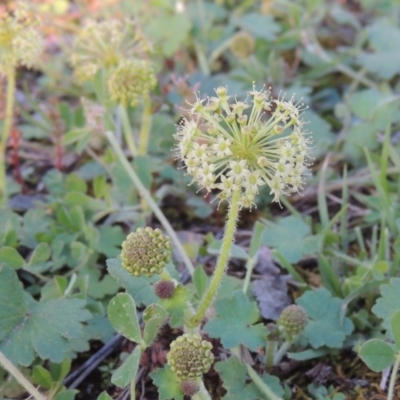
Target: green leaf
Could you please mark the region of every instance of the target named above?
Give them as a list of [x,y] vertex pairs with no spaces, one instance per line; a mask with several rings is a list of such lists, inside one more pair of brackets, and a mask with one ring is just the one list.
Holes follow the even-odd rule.
[[215,306],[217,314],[217,318],[208,321],[204,328],[212,338],[221,338],[222,345],[227,349],[236,347],[242,344],[255,352],[259,346],[264,346],[267,334],[267,330],[263,324],[252,325],[260,319],[259,311],[255,302],[251,302],[248,297],[244,295],[242,291],[237,291],[232,298],[222,299],[217,301]]
[[370,369],[376,372],[380,372],[384,370],[390,366],[394,362],[396,357],[396,353],[390,345],[379,339],[372,339],[364,343],[360,349],[359,354],[361,358]]
[[164,56],[171,57],[179,48],[187,36],[191,28],[191,20],[183,13],[179,14],[169,14],[171,15],[164,14],[162,18],[152,19],[150,23],[146,26],[148,37],[156,42],[162,43],[161,50]]
[[178,285],[175,289],[173,296],[171,298],[163,299],[159,299],[159,302],[164,309],[167,310],[170,316],[170,320],[169,323],[171,327],[178,327],[184,324],[184,316],[190,296],[189,292],[183,285]]
[[[220,361],[215,364],[214,368],[220,375],[223,381],[223,387],[227,390],[227,394],[222,398],[225,400],[247,400],[264,399],[265,395],[261,393],[253,382],[246,384],[247,374],[246,366],[240,362],[237,357],[231,357],[226,361]],[[277,396],[282,397],[284,394],[284,390],[280,384],[278,378],[264,373],[261,378]]]
[[168,317],[168,314],[163,308],[156,304],[152,304],[145,309],[143,313],[143,320],[145,323],[143,334],[143,339],[147,347],[152,344],[156,337],[160,328]]
[[372,309],[373,313],[380,318],[384,320],[383,322],[383,326],[386,330],[390,330],[391,326],[391,321],[392,317],[400,308],[400,278],[390,278],[389,284],[385,284],[380,287],[381,296],[376,302]]
[[14,271],[6,267],[0,266],[0,341],[9,334],[11,333],[15,326],[18,326],[24,319],[27,312],[27,308],[24,299],[24,294],[23,287]]
[[181,390],[179,381],[178,381],[176,376],[171,369],[169,365],[165,365],[165,368],[159,368],[154,372],[150,374],[154,384],[157,386],[159,395],[159,400],[183,400],[183,394]]
[[280,30],[280,25],[275,22],[271,16],[259,13],[249,13],[244,15],[239,18],[234,18],[234,24],[247,31],[257,38],[266,39],[264,40],[272,41],[276,39],[276,35]]
[[53,381],[58,382],[62,382],[68,374],[71,368],[71,361],[69,358],[65,358],[62,363],[50,363],[50,371]]
[[287,353],[288,357],[294,360],[301,361],[309,360],[323,356],[329,353],[330,352],[326,349],[315,349],[317,350],[312,349],[308,349],[303,351],[294,353],[290,352]]
[[110,258],[115,257],[119,255],[121,251],[121,245],[124,240],[126,236],[122,230],[121,226],[102,226],[98,228],[99,236],[100,234],[99,240],[96,246],[96,250],[101,253]]
[[329,291],[324,288],[321,288],[314,291],[309,291],[303,294],[296,302],[305,309],[310,319],[302,335],[307,337],[312,347],[317,348],[324,346],[332,348],[340,348],[346,338],[353,330],[353,323],[349,318],[345,317],[342,322],[341,312],[343,304],[343,300],[332,297]]
[[111,323],[117,332],[134,342],[139,343],[142,341],[139,322],[137,318],[135,301],[128,293],[119,293],[111,300],[108,306],[108,317]]
[[141,350],[140,346],[136,346],[134,350],[119,368],[112,374],[111,381],[113,384],[121,388],[123,388],[128,385],[131,381],[135,379],[138,368],[141,355]]
[[396,74],[400,73],[400,55],[398,52],[398,44],[400,40],[400,30],[396,27],[390,25],[381,20],[376,23],[369,28],[369,39],[371,47],[375,50],[375,53],[361,53],[358,58],[358,63],[363,67],[374,73],[379,77],[386,79],[390,79]]
[[207,288],[208,278],[202,266],[198,266],[195,270],[193,276],[193,282],[198,296],[201,297],[205,292]]
[[41,264],[45,262],[49,259],[51,255],[51,251],[50,247],[48,243],[43,242],[38,244],[38,245],[35,249],[29,261],[29,265],[32,266],[32,265]]
[[[238,258],[243,260],[247,260],[249,257],[247,253],[243,250],[243,248],[237,245],[233,244],[231,248],[230,255],[233,258]],[[221,240],[214,240],[207,248],[208,253],[212,255],[219,255],[223,241]]]
[[54,400],[74,400],[77,393],[79,393],[79,391],[74,389],[68,389],[57,394],[54,398]]
[[11,247],[2,247],[0,250],[0,265],[3,264],[11,268],[16,269],[22,268],[25,265],[25,261],[21,255],[19,254],[17,250]]
[[97,400],[113,400],[111,396],[109,396],[105,391],[103,392],[98,396]]
[[97,400],[113,400],[111,396],[109,396],[105,391],[103,392],[98,396]]
[[311,236],[311,230],[308,224],[305,223],[302,218],[294,216],[290,216],[281,219],[277,225],[269,222],[263,233],[262,243],[270,247],[276,248],[280,254],[282,254],[289,263],[295,263],[301,260],[303,256],[312,254],[318,251],[320,242],[323,236],[319,235]]
[[92,315],[84,308],[86,303],[84,300],[63,298],[50,300],[43,302],[37,302],[24,292],[14,271],[3,268],[0,271],[0,349],[13,363],[28,366],[33,362],[36,354],[43,359],[48,359],[54,362],[62,362],[70,352],[72,348],[72,340],[77,339],[83,339],[85,336],[82,323],[90,319]]
[[312,154],[315,157],[319,157],[325,154],[329,147],[333,144],[335,140],[335,136],[329,123],[312,110],[307,110],[305,118],[307,121],[307,128],[312,134],[313,143]]
[[33,381],[36,385],[40,385],[42,387],[46,389],[50,389],[51,388],[53,384],[53,380],[51,375],[50,372],[43,367],[39,365],[36,365],[33,369],[33,373],[32,377]]
[[394,340],[396,344],[397,349],[400,351],[400,309],[393,314],[393,315],[391,319],[391,330]]
[[155,294],[152,285],[160,278],[155,276],[150,278],[138,277],[134,277],[122,268],[120,259],[109,259],[106,261],[108,271],[113,278],[115,278],[119,285],[125,288],[128,293],[132,296],[138,306],[144,305],[146,306],[157,302],[158,298]]

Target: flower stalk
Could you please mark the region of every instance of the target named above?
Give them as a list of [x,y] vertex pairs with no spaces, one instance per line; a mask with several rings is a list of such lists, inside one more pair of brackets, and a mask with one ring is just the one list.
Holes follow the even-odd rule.
[[150,133],[151,125],[152,110],[151,103],[149,96],[143,96],[143,102],[142,100],[143,108],[142,119],[140,132],[139,143],[139,155],[144,156],[147,154],[148,145]]
[[5,206],[7,202],[6,173],[5,159],[6,147],[8,139],[10,135],[12,129],[13,115],[14,110],[15,88],[15,82],[16,70],[14,65],[9,65],[6,72],[7,78],[7,87],[6,106],[6,110],[4,124],[3,134],[0,141],[0,205]]
[[221,248],[221,252],[219,256],[215,270],[208,288],[201,301],[195,314],[190,321],[189,326],[193,327],[200,324],[208,308],[211,304],[217,292],[222,280],[225,275],[226,268],[230,257],[230,253],[233,241],[240,209],[240,200],[241,192],[239,189],[234,192],[232,197],[228,215],[228,219],[225,226],[225,234]]

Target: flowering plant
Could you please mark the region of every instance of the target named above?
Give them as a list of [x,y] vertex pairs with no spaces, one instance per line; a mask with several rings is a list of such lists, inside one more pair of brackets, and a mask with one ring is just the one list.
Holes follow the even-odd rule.
[[[294,103],[293,96],[288,102],[281,98],[277,100],[270,100],[270,91],[253,89],[249,94],[250,102],[234,100],[229,96],[225,87],[217,87],[216,92],[217,96],[197,101],[191,106],[189,119],[185,118],[179,126],[176,137],[178,141],[177,150],[178,156],[186,165],[188,172],[199,185],[209,191],[216,188],[220,190],[218,197],[222,201],[226,200],[230,201],[234,193],[239,193],[239,202],[241,207],[251,208],[254,204],[254,200],[260,186],[268,185],[274,201],[279,202],[280,196],[301,190],[303,183],[303,177],[309,165],[310,140],[303,128],[305,122],[301,119],[304,108],[302,102]],[[248,115],[245,109],[250,109]]]

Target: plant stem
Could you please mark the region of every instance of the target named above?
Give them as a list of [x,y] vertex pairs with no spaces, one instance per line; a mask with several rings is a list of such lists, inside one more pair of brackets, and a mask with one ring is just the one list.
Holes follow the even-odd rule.
[[106,131],[106,136],[114,150],[119,160],[141,195],[145,199],[152,210],[170,237],[179,252],[186,267],[191,275],[193,276],[194,268],[191,262],[171,225],[164,215],[143,184],[126,158],[122,150],[111,131]]
[[6,180],[5,154],[7,141],[10,135],[12,127],[13,116],[15,95],[15,79],[16,71],[14,66],[10,65],[7,69],[7,85],[6,108],[4,126],[3,134],[0,141],[0,206],[5,206],[7,203]]
[[132,380],[130,384],[130,396],[131,400],[136,400],[136,389],[135,391],[136,386],[136,382],[135,378],[133,379]]
[[242,290],[244,294],[246,294],[249,286],[252,273],[256,263],[256,258],[255,256],[249,258],[246,263],[246,273],[244,281]]
[[150,98],[146,95],[143,99],[143,109],[141,126],[139,142],[139,155],[144,156],[147,154],[147,151],[150,133],[151,123],[152,111]]
[[225,275],[225,271],[230,257],[230,252],[234,237],[239,211],[239,202],[241,191],[241,189],[237,189],[233,194],[229,210],[228,217],[225,227],[225,232],[222,245],[221,250],[213,276],[206,292],[202,298],[197,311],[190,321],[190,326],[196,326],[200,324],[204,316],[206,311],[214,299],[222,280]]
[[4,355],[0,350],[0,365],[2,365],[4,369],[8,371],[18,382],[35,400],[46,400],[46,397],[41,394],[22,374]]
[[203,382],[201,382],[199,391],[194,395],[192,396],[192,400],[212,400],[210,396],[210,395],[205,387]]
[[395,384],[396,383],[397,373],[399,368],[400,362],[400,354],[398,354],[396,358],[395,362],[393,365],[391,374],[390,379],[388,391],[388,395],[387,400],[393,400]]
[[260,392],[261,392],[266,396],[266,400],[282,400],[282,398],[278,397],[265,383],[257,373],[249,364],[245,364],[247,371],[248,374]]
[[136,156],[138,152],[137,149],[136,145],[134,141],[132,130],[126,108],[124,106],[120,105],[118,109],[120,116],[123,129],[123,133],[127,144],[131,153],[132,156]]
[[274,340],[267,340],[266,349],[266,367],[273,367],[274,365],[274,358],[276,347],[277,342]]
[[275,355],[274,360],[274,365],[275,365],[279,364],[283,357],[287,352],[291,345],[292,344],[287,341],[286,340],[278,350]]

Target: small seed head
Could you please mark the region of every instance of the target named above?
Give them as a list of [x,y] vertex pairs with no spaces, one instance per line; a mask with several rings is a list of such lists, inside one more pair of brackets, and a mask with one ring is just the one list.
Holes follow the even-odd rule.
[[179,337],[171,343],[170,351],[167,355],[167,360],[172,370],[180,380],[192,380],[201,376],[209,370],[214,360],[214,357],[211,351],[212,347],[211,343],[201,339],[201,336],[197,334],[190,334],[186,333]]
[[290,338],[292,338],[298,335],[303,331],[306,326],[308,322],[308,316],[305,310],[301,306],[295,305],[290,305],[283,310],[279,319],[279,324],[284,330]]
[[183,393],[187,396],[193,396],[199,391],[200,387],[200,386],[196,381],[190,380],[185,380],[181,382],[181,388]]
[[172,281],[162,280],[161,279],[154,287],[155,293],[159,298],[164,299],[172,297],[175,291],[175,285]]
[[255,46],[255,40],[251,34],[245,31],[240,31],[233,37],[230,45],[230,49],[234,55],[240,58],[245,59],[254,52]]
[[139,228],[135,233],[130,233],[122,244],[121,259],[122,263],[122,267],[135,276],[145,276],[150,277],[161,273],[165,265],[170,261],[171,255],[171,243],[169,238],[164,235],[160,229],[153,229],[149,227],[144,228]]

